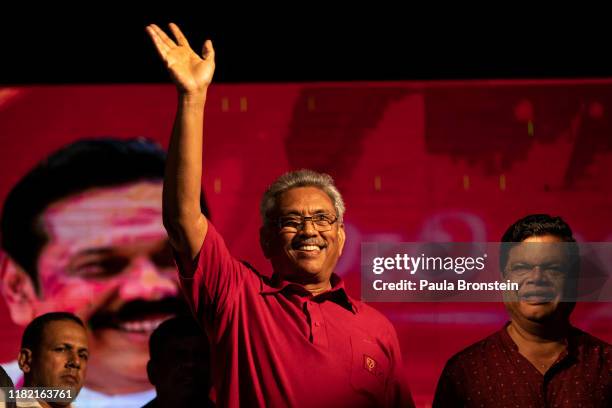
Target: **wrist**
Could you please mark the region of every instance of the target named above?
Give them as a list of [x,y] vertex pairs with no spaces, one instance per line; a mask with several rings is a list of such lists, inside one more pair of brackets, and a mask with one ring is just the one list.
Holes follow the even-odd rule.
[[178,96],[179,98],[179,102],[185,105],[201,105],[205,103],[207,92],[207,87],[197,91],[179,92]]

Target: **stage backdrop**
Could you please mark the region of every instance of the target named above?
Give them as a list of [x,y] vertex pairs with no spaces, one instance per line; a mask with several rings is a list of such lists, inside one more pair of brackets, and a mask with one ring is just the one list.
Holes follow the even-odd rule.
[[[258,247],[258,201],[267,184],[283,171],[306,167],[333,175],[347,202],[346,225],[348,241],[338,270],[353,295],[359,296],[360,243],[366,241],[498,241],[505,228],[518,217],[538,211],[565,217],[581,241],[612,241],[612,225],[610,221],[612,174],[612,80],[574,81],[514,81],[326,83],[257,85],[214,85],[209,96],[205,122],[204,185],[214,221],[236,257],[251,261],[260,271],[270,271]],[[32,166],[51,151],[77,139],[100,136],[149,137],[167,146],[175,109],[176,93],[171,85],[28,86],[0,89],[0,202],[4,199],[10,187]],[[503,306],[495,303],[464,304],[440,303],[377,303],[372,305],[388,316],[398,330],[412,392],[419,407],[430,404],[436,382],[447,357],[501,327],[507,319]],[[612,342],[612,310],[608,303],[579,304],[572,318],[575,325]],[[16,356],[20,331],[11,321],[4,303],[0,307],[0,361],[12,360]]]

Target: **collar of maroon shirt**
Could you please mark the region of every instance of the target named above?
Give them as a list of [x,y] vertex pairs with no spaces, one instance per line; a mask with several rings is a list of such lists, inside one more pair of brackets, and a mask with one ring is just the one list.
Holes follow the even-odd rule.
[[315,302],[321,302],[329,300],[341,306],[355,314],[358,314],[358,306],[354,300],[350,298],[345,289],[344,282],[339,276],[334,273],[330,279],[331,289],[318,295],[314,296],[301,285],[284,279],[279,274],[275,273],[271,278],[262,278],[262,285],[260,291],[261,295],[271,295],[278,294],[283,292],[296,294]]
[[[568,330],[568,335],[566,338],[567,347],[561,352],[555,362],[551,365],[551,369],[558,366],[562,362],[567,359],[568,361],[573,360],[578,358],[579,351],[578,348],[580,345],[578,339],[578,335],[582,332],[571,325]],[[514,342],[509,334],[507,329],[511,322],[507,322],[500,334],[500,340],[504,346],[513,350],[520,355],[518,345]],[[525,357],[521,355],[522,358],[528,361]],[[533,366],[531,362],[528,363]],[[547,374],[551,371],[550,369]]]

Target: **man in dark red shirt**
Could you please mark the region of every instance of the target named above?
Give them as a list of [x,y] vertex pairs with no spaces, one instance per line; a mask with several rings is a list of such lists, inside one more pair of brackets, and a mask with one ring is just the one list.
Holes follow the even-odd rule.
[[537,214],[519,220],[509,228],[503,236],[500,254],[500,266],[506,277],[519,284],[518,292],[506,293],[505,304],[511,319],[500,331],[458,353],[448,361],[438,382],[433,407],[612,407],[612,346],[570,325],[569,318],[574,306],[576,276],[579,268],[579,252],[570,228],[560,217]]
[[174,41],[155,25],[148,26],[147,30],[179,91],[179,106],[169,150],[168,164],[164,186],[163,208],[164,222],[175,251],[182,285],[198,319],[202,322],[211,341],[213,379],[219,406],[313,406],[320,407],[413,406],[412,400],[403,383],[401,355],[395,330],[388,320],[372,308],[348,296],[340,278],[333,273],[345,241],[343,201],[330,176],[306,170],[286,174],[275,181],[265,193],[261,203],[262,226],[260,244],[275,273],[269,279],[231,256],[222,238],[199,209],[202,166],[202,134],[205,99],[214,70],[214,52],[211,41],[206,41],[201,57],[193,51],[176,25],[170,24]]

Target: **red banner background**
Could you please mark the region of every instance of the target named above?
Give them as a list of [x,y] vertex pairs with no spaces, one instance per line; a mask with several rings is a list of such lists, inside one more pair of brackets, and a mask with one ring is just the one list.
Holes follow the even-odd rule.
[[[215,85],[209,97],[205,123],[204,185],[213,220],[236,257],[248,260],[261,271],[270,271],[258,247],[258,201],[267,184],[286,170],[305,167],[332,174],[345,197],[348,243],[337,271],[343,276],[352,295],[359,297],[360,242],[367,241],[497,241],[508,225],[528,213],[544,212],[565,217],[580,241],[612,241],[612,227],[610,222],[612,165],[612,80],[506,81],[287,84],[281,85]],[[71,141],[92,136],[149,137],[166,146],[174,117],[175,91],[171,85],[39,86],[0,88],[0,202],[22,175],[47,154]],[[414,400],[421,406],[430,403],[439,373],[448,356],[496,330],[508,319],[501,304],[378,303],[374,305],[391,319],[399,334]],[[612,341],[612,310],[609,304],[579,304],[572,317],[575,325],[605,340]],[[0,307],[0,361],[15,359],[21,331],[12,324],[4,303]]]

